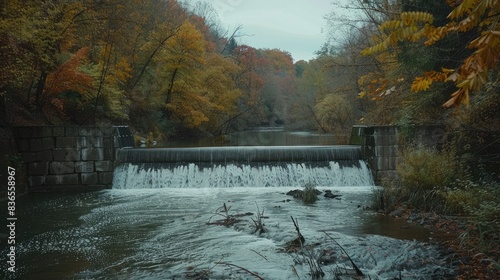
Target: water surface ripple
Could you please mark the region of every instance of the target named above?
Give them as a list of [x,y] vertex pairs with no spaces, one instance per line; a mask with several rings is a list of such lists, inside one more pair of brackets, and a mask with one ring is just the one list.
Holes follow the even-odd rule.
[[[438,247],[422,241],[392,238],[378,234],[375,214],[362,209],[371,201],[372,186],[356,186],[328,187],[319,187],[342,195],[341,200],[321,198],[313,205],[306,205],[285,195],[293,187],[211,188],[116,189],[98,192],[65,195],[47,194],[31,194],[19,199],[20,222],[17,248],[16,279],[192,279],[204,274],[209,279],[256,279],[233,265],[240,266],[267,279],[310,279],[308,257],[321,260],[320,266],[326,274],[325,279],[350,279],[352,265],[345,254],[325,233],[335,238],[369,279],[390,279],[401,275],[403,279],[445,279],[454,273],[447,258]],[[296,218],[308,246],[307,254],[283,252],[283,245],[297,236],[290,216]],[[231,214],[252,212],[253,216],[242,216],[240,222],[228,227],[206,224],[223,218],[218,211],[225,202]],[[257,207],[264,212],[265,234],[254,234],[252,218],[256,219]],[[1,279],[10,279],[11,273]],[[3,246],[2,255],[7,252]]]

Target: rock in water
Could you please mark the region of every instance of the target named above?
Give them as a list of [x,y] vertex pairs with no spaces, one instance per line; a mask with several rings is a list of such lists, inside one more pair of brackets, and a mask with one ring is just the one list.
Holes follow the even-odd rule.
[[331,190],[326,190],[324,196],[326,198],[337,198],[342,196],[338,194],[333,194]]

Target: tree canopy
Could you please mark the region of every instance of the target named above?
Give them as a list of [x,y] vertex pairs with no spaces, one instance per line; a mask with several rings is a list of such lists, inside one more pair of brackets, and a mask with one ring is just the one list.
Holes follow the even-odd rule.
[[[430,1],[367,1],[361,0],[333,1],[335,9],[327,16],[331,34],[327,42],[319,46],[315,58],[308,61],[295,61],[288,51],[273,48],[261,49],[238,43],[243,25],[228,31],[222,28],[215,10],[208,2],[191,4],[187,1],[93,0],[69,1],[26,1],[12,0],[2,4],[0,12],[0,64],[2,71],[0,78],[0,114],[14,124],[29,122],[49,124],[62,123],[88,124],[111,123],[127,123],[142,134],[153,132],[159,137],[186,137],[196,135],[216,135],[263,125],[285,125],[289,129],[317,130],[346,135],[354,123],[417,124],[440,123],[447,121],[446,113],[439,105],[471,104],[470,95],[474,92],[488,92],[497,83],[500,46],[498,0]],[[350,13],[339,14],[340,9],[348,9]],[[429,94],[412,94],[423,90]]]
[[464,103],[470,105],[470,93],[479,91],[488,81],[489,71],[498,69],[500,54],[500,1],[490,0],[470,1],[466,0],[458,4],[454,1],[446,1],[452,9],[446,18],[448,20],[441,25],[434,25],[435,17],[432,13],[423,11],[404,11],[378,25],[380,35],[374,37],[372,46],[363,50],[362,54],[369,55],[398,48],[401,41],[406,41],[430,46],[449,37],[456,36],[465,36],[459,34],[466,34],[467,39],[466,46],[471,51],[456,68],[448,68],[443,65],[440,70],[432,70],[424,71],[421,76],[415,78],[410,89],[415,92],[428,90],[433,82],[453,82],[457,89],[443,106],[447,107]]
[[[230,129],[243,129],[263,122],[284,111],[274,112],[276,96],[284,96],[284,88],[280,94],[268,90],[283,87],[285,79],[295,77],[292,58],[289,53],[278,49],[259,50],[246,46],[239,46],[236,35],[241,26],[232,31],[221,29],[214,8],[207,3],[199,3],[191,7],[188,2],[121,0],[97,1],[92,0],[72,1],[13,1],[2,3],[0,25],[2,74],[0,78],[0,91],[3,96],[1,108],[12,108],[5,101],[27,109],[35,122],[91,124],[103,122],[127,122],[142,132],[159,131],[165,136],[179,135],[182,130],[197,130],[209,133],[222,133]],[[293,94],[289,88],[286,94]]]

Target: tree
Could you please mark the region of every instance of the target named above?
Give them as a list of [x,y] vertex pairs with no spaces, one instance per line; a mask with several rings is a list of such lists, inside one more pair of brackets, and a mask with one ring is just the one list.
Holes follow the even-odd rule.
[[215,53],[207,54],[207,61],[206,65],[200,72],[200,84],[201,90],[200,94],[205,102],[199,104],[200,110],[209,119],[203,126],[206,130],[215,135],[227,132],[233,120],[237,114],[237,103],[241,95],[241,90],[236,85],[236,76],[240,68],[231,60],[224,57],[220,54]]
[[448,21],[445,25],[434,26],[435,16],[428,12],[402,12],[397,19],[386,21],[379,26],[380,31],[385,32],[378,42],[363,51],[364,56],[381,52],[393,47],[398,47],[398,42],[405,41],[422,43],[426,46],[431,46],[447,37],[463,33],[472,34],[471,38],[466,44],[469,49],[473,50],[457,68],[450,69],[444,67],[440,70],[425,71],[422,76],[415,78],[411,87],[411,91],[427,91],[434,82],[453,82],[457,89],[443,106],[448,107],[464,103],[469,105],[471,92],[477,92],[488,82],[488,72],[498,69],[500,54],[500,3],[496,0],[484,0],[470,1],[466,0],[455,6],[455,1],[447,1],[453,9],[447,17]]
[[[150,6],[145,11],[145,13],[141,13],[138,17],[146,17],[146,20],[138,35],[138,39],[133,41],[138,45],[143,45],[132,53],[135,62],[141,66],[134,70],[134,81],[131,85],[131,89],[135,89],[151,63],[158,53],[161,50],[165,47],[167,42],[177,34],[187,18],[185,11],[181,8],[177,2],[173,0],[167,1],[155,1],[147,2]],[[150,16],[148,21],[148,14],[152,14],[154,16]],[[138,5],[143,6],[144,4]]]
[[266,111],[266,121],[272,122],[273,121],[288,121],[288,109],[292,97],[296,94],[295,89],[295,78],[296,76],[292,58],[290,53],[277,49],[261,49],[258,55],[262,57],[260,66],[258,71],[263,79],[264,83],[262,88],[260,91],[260,97],[263,103],[264,108]]
[[163,79],[164,89],[162,90],[164,97],[165,118],[169,119],[175,117],[183,122],[190,127],[198,126],[200,123],[208,120],[206,116],[193,106],[194,100],[201,100],[199,94],[199,76],[193,75],[201,66],[205,64],[205,48],[203,35],[189,21],[185,21],[176,35],[166,43],[166,47],[161,50],[156,60],[158,71],[158,77]]
[[241,45],[236,47],[232,53],[231,57],[239,67],[239,71],[236,75],[236,81],[237,87],[241,90],[242,94],[238,104],[238,111],[246,115],[239,118],[238,126],[246,127],[259,125],[260,122],[263,121],[262,113],[260,109],[261,104],[260,91],[264,84],[264,79],[258,71],[263,63],[262,59],[258,54],[258,50],[247,45]]
[[[88,63],[88,56],[89,48],[82,48],[72,55],[71,55],[69,59],[48,75],[46,80],[45,95],[49,100],[49,104],[53,105],[58,111],[65,115],[61,117],[71,117],[74,121],[77,113],[82,111],[84,104],[92,100],[95,89],[94,85],[95,81],[92,76],[82,70],[82,66]],[[74,107],[71,113],[68,107],[69,107]]]
[[322,127],[340,134],[345,133],[346,127],[351,128],[353,120],[353,112],[352,105],[347,98],[343,96],[338,94],[333,93],[328,95],[317,103],[316,108],[317,115],[319,120]]
[[319,127],[324,133],[326,130],[320,126],[322,125],[317,118],[315,109],[316,103],[328,93],[329,89],[329,78],[326,68],[324,68],[322,64],[323,58],[317,58],[306,63],[300,61],[295,63],[296,67],[300,70],[295,73],[300,76],[296,78],[296,83],[295,85],[297,93],[292,99],[290,106],[291,116],[290,122],[299,128],[304,129],[313,129]]
[[25,88],[27,84],[33,84],[36,80],[36,88],[35,103],[40,109],[43,107],[42,98],[46,80],[49,73],[59,66],[58,55],[71,45],[71,21],[80,8],[80,4],[72,1],[53,1],[49,0],[39,1],[22,1],[14,0],[2,3],[1,10],[0,30],[1,44],[2,78],[0,82],[0,88]]

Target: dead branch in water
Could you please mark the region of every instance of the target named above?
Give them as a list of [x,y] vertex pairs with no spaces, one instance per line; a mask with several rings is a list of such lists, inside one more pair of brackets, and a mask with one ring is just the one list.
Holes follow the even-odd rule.
[[294,225],[298,235],[298,237],[293,240],[286,243],[285,251],[288,252],[294,252],[298,251],[302,247],[305,242],[305,239],[301,233],[298,224],[292,215],[291,218]]
[[236,267],[237,268],[244,271],[245,272],[257,278],[257,279],[264,280],[264,278],[259,275],[258,274],[247,269],[240,266],[229,263],[223,262],[224,263],[219,263],[228,266]]
[[257,208],[256,220],[252,219],[254,218],[250,219],[254,222],[255,230],[253,233],[259,232],[258,233],[259,235],[265,232],[264,223],[263,224],[263,219],[267,217],[264,216],[264,210],[261,212],[257,204],[258,203],[255,203]]
[[344,252],[351,263],[358,276],[364,276],[364,274],[362,272],[354,262],[345,249],[332,237],[328,234],[329,233],[324,232],[326,236],[328,236],[335,244],[339,246],[342,251]]
[[258,252],[252,249],[249,249],[260,256],[267,261],[269,260],[264,256]]
[[231,226],[240,221],[241,220],[236,219],[235,215],[232,215],[228,212],[231,208],[231,206],[228,207],[224,202],[223,206],[216,209],[215,214],[224,217],[224,219],[222,220],[218,220],[214,222],[211,222],[212,216],[209,221],[208,223],[207,221],[207,225],[220,225],[228,227]]
[[298,223],[293,217],[292,215],[291,217],[292,221],[296,230],[298,235],[298,240],[299,238],[301,242],[301,246],[305,241],[305,239],[301,233],[299,228]]
[[295,228],[297,232],[298,236],[297,238],[290,242],[287,248],[287,251],[296,250],[299,248],[305,249],[305,253],[303,255],[304,259],[303,260],[308,264],[311,276],[315,279],[323,278],[325,274],[321,268],[311,248],[304,246],[305,239],[301,233],[298,225],[298,221],[291,216]]
[[193,272],[188,272],[186,273],[186,277],[190,278],[201,279],[205,279],[205,276],[209,275],[215,267],[221,263],[222,262],[222,258],[216,262],[213,266],[207,269],[199,271],[195,271],[195,267],[186,267],[186,269],[187,271],[194,270]]

